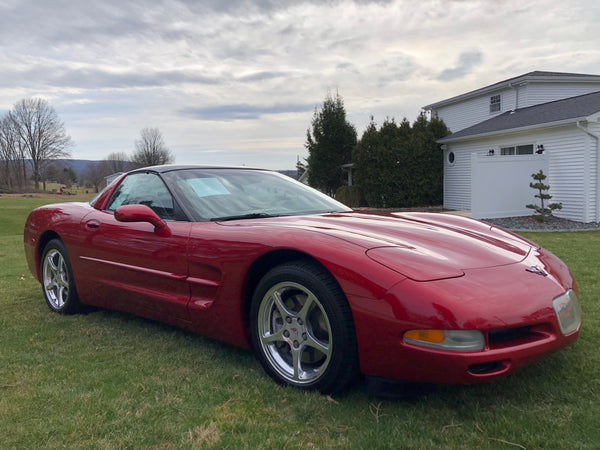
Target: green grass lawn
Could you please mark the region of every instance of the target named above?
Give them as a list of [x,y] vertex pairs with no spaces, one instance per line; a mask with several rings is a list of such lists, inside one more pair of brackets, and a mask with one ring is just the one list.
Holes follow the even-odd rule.
[[0,423],[0,448],[255,448],[507,448],[598,448],[600,444],[600,356],[599,352],[600,232],[525,234],[560,256],[571,268],[579,283],[585,322],[578,343],[504,379],[481,386],[441,386],[432,394],[411,400],[391,400],[368,396],[360,384],[344,395],[333,398],[278,386],[266,376],[250,353],[164,324],[101,309],[84,315],[62,316],[50,312],[44,302],[40,286],[28,271],[23,253],[22,228],[26,215],[36,205],[60,199],[0,197]]

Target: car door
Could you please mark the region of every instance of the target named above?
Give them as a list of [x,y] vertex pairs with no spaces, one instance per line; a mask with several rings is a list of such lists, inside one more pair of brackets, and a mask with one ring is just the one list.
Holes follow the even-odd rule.
[[[104,210],[94,210],[83,218],[81,225],[81,246],[78,253],[78,278],[83,281],[78,283],[81,297],[93,304],[133,312],[137,314],[169,321],[188,320],[187,305],[189,299],[187,249],[191,224],[180,212],[171,194],[159,176],[152,172],[131,174],[125,177],[116,189]],[[116,220],[114,212],[120,205],[141,204],[149,207],[167,222],[168,232],[158,233],[150,222],[121,222]]]

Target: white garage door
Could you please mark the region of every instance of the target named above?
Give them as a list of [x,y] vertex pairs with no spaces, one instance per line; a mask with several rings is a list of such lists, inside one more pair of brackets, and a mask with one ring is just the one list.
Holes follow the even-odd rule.
[[473,218],[480,219],[531,215],[533,210],[527,209],[525,205],[530,203],[539,204],[539,200],[534,197],[537,192],[528,185],[533,181],[531,175],[541,170],[548,175],[548,155],[486,156],[472,153],[471,168],[471,188],[472,198],[471,213]]

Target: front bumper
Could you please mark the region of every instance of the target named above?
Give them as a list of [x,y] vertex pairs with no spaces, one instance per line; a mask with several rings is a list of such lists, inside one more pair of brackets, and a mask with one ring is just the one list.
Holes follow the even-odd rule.
[[[568,334],[563,334],[552,300],[565,295],[569,289],[577,290],[574,280],[564,264],[550,253],[541,250],[521,263],[495,268],[466,270],[464,277],[423,283],[407,280],[398,283],[381,299],[350,298],[355,317],[361,369],[365,375],[387,379],[440,384],[466,384],[486,382],[506,375],[576,341],[580,330],[580,322]],[[486,344],[483,350],[471,352],[454,352],[423,347],[405,342],[403,336],[407,330],[424,329],[476,329],[483,332]],[[534,264],[544,268],[547,275],[543,276],[525,270]]]

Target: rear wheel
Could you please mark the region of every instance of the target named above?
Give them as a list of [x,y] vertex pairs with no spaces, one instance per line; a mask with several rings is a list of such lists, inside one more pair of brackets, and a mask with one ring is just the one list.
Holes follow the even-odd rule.
[[59,313],[63,313],[67,314],[76,312],[80,309],[80,305],[74,281],[70,262],[67,251],[62,241],[58,239],[53,239],[45,246],[42,256],[41,273],[42,287],[46,301],[51,310]]
[[306,389],[314,389],[326,393],[338,392],[348,387],[358,373],[358,362],[355,332],[350,308],[344,295],[331,275],[314,264],[302,262],[293,262],[277,266],[266,274],[260,282],[254,294],[251,309],[251,331],[253,347],[258,358],[268,374],[280,383]]

